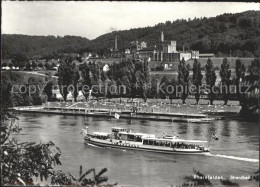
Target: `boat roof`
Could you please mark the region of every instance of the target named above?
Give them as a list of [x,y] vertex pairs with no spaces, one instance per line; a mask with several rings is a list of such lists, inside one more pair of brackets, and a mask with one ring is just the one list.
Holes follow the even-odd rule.
[[205,143],[208,141],[196,140],[191,140],[177,139],[173,139],[175,138],[171,139],[159,138],[145,137],[142,139],[147,140],[161,141],[165,141],[178,142],[182,142],[197,143]]
[[155,135],[153,134],[142,133],[128,132],[119,132],[119,134],[124,134],[138,136],[148,136],[155,137]]
[[112,133],[100,132],[92,132],[93,135],[106,136],[110,135]]
[[121,129],[119,130],[123,129],[127,129],[128,128],[116,127],[112,127],[112,129],[119,129],[117,130]]

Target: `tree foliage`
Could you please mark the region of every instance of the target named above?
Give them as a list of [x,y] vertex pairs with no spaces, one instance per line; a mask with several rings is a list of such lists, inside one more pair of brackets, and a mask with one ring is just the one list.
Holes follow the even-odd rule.
[[[8,110],[7,105],[1,107],[1,124],[0,133],[1,153],[0,186],[8,185],[6,186],[14,185],[18,186],[33,185],[40,185],[35,183],[35,179],[40,179],[40,181],[44,181],[46,183],[50,178],[50,185],[65,185],[88,186],[101,185],[109,179],[102,175],[108,170],[105,168],[100,171],[96,173],[96,169],[91,169],[84,172],[82,171],[82,167],[80,167],[80,173],[79,178],[74,177],[71,173],[66,174],[60,170],[56,170],[54,166],[61,165],[60,157],[61,151],[54,143],[50,141],[46,143],[26,142],[18,142],[15,138],[15,134],[19,133],[22,130],[17,122],[19,120],[14,112]],[[93,177],[88,176],[91,173],[93,173]],[[3,98],[1,94],[1,101]]]
[[193,65],[193,85],[197,86],[196,87],[196,91],[195,98],[198,105],[200,94],[200,87],[202,84],[202,80],[203,76],[201,72],[201,67],[200,62],[198,62],[195,58]]
[[214,66],[211,60],[212,59],[208,59],[206,66],[205,64],[206,72],[206,84],[209,88],[208,98],[209,98],[211,106],[212,105],[215,98],[215,94],[213,88],[215,86],[216,78],[217,78],[215,72]]
[[184,105],[185,103],[185,101],[188,96],[188,91],[187,91],[189,79],[189,72],[187,68],[187,66],[185,62],[184,58],[183,58],[178,65],[178,84],[182,86],[183,90],[182,94],[181,92],[181,96],[183,103]]
[[90,90],[92,85],[90,75],[90,68],[86,62],[84,64],[80,65],[79,70],[80,68],[80,72],[81,78],[82,78],[80,82],[82,85],[81,89],[82,89],[84,96],[86,99],[87,101],[89,94],[88,95],[89,91]]
[[[75,78],[74,80],[75,74],[76,72],[77,74],[76,66],[73,62],[72,64],[73,58],[69,57],[67,58],[65,58],[61,63],[58,69],[58,83],[60,90],[60,92],[66,102],[69,91],[73,91],[69,88],[74,84]],[[75,91],[75,88],[74,89]]]
[[260,106],[259,99],[259,88],[260,88],[259,74],[260,68],[259,70],[260,60],[259,58],[253,60],[249,69],[249,75],[245,77],[243,84],[244,84],[246,88],[243,91],[247,90],[246,91],[242,96],[241,103],[242,108],[240,112],[241,115],[247,120],[258,121],[259,119],[259,104]]
[[237,97],[240,101],[240,105],[241,103],[241,99],[239,91],[242,90],[239,88],[243,85],[241,85],[244,80],[246,71],[245,65],[243,64],[242,63],[240,59],[237,59],[236,62],[235,70],[236,74],[235,82],[237,94]]
[[149,96],[149,91],[151,90],[151,86],[150,73],[150,69],[148,65],[148,61],[147,60],[143,60],[141,63],[141,68],[139,68],[139,70],[137,74],[137,81],[139,82],[137,82],[140,86],[140,90],[142,97],[144,100],[145,103],[147,100],[148,94]]
[[230,63],[226,57],[225,59],[224,57],[223,62],[221,65],[220,74],[221,80],[222,93],[224,101],[224,105],[228,105],[227,104],[230,94],[230,89],[229,87],[231,83],[230,77],[231,79],[231,74]]
[[50,101],[52,100],[53,92],[53,88],[54,84],[53,81],[49,81],[44,88],[43,92],[47,95],[47,100]]
[[[117,31],[118,39],[118,45],[121,48],[129,48],[130,42],[138,40],[148,42],[149,47],[157,44],[160,33],[163,29],[166,40],[176,40],[178,45],[176,49],[181,50],[182,46],[185,45],[187,49],[198,50],[202,53],[212,52],[216,54],[227,55],[232,51],[232,56],[237,56],[250,57],[254,56],[259,57],[260,53],[260,46],[259,11],[245,11],[247,12],[232,14],[225,14],[210,18],[178,19],[173,21],[169,20],[164,23],[159,23],[152,27],[138,28],[127,30]],[[22,55],[32,57],[39,54],[43,54],[42,57],[51,59],[61,53],[75,53],[92,52],[97,53],[101,56],[110,54],[109,48],[114,46],[115,32],[113,32],[102,35],[91,41],[83,37],[71,36],[58,37],[52,36],[37,36],[15,35],[2,35],[2,58],[9,58],[13,59],[17,55]]]
[[[2,88],[1,86],[3,99],[1,103],[4,106],[12,107],[13,106],[24,106],[37,105],[41,105],[44,101],[45,103],[45,94],[41,94],[41,90],[44,86],[44,81],[39,77],[35,76],[31,76],[26,79],[20,74],[17,72],[10,71],[2,73],[1,78]],[[12,104],[12,106],[9,105]]]

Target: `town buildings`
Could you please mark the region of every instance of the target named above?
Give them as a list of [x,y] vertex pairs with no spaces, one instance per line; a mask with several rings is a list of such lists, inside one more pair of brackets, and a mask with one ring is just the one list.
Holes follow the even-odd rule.
[[186,60],[198,58],[199,56],[199,51],[185,51],[183,48],[183,51],[177,51],[177,42],[175,41],[169,40],[165,40],[164,33],[162,32],[161,31],[160,40],[155,46],[148,47],[146,42],[142,41],[134,41],[130,42],[130,49],[118,49],[117,40],[117,35],[116,33],[115,40],[115,46],[114,48],[110,50],[110,57],[113,58],[129,58],[133,57],[137,59],[141,59],[146,58],[150,61],[165,62],[175,62],[180,60],[183,58]]

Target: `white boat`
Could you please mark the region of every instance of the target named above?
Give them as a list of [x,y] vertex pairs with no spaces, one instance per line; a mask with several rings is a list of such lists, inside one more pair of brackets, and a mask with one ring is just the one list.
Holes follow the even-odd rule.
[[209,149],[205,147],[207,141],[197,140],[188,140],[180,139],[176,136],[171,136],[167,135],[162,137],[157,137],[153,134],[149,134],[132,132],[125,128],[117,127],[113,127],[111,133],[101,132],[96,132],[88,133],[88,126],[86,129],[82,129],[83,131],[84,139],[86,143],[102,147],[107,147],[123,149],[138,150],[153,152],[165,153],[174,154],[195,154],[202,155],[209,152]]

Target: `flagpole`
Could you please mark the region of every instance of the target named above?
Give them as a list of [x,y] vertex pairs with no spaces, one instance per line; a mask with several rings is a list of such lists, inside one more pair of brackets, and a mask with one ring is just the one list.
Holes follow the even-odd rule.
[[115,116],[114,114],[113,122],[113,126],[114,128],[115,120]]

